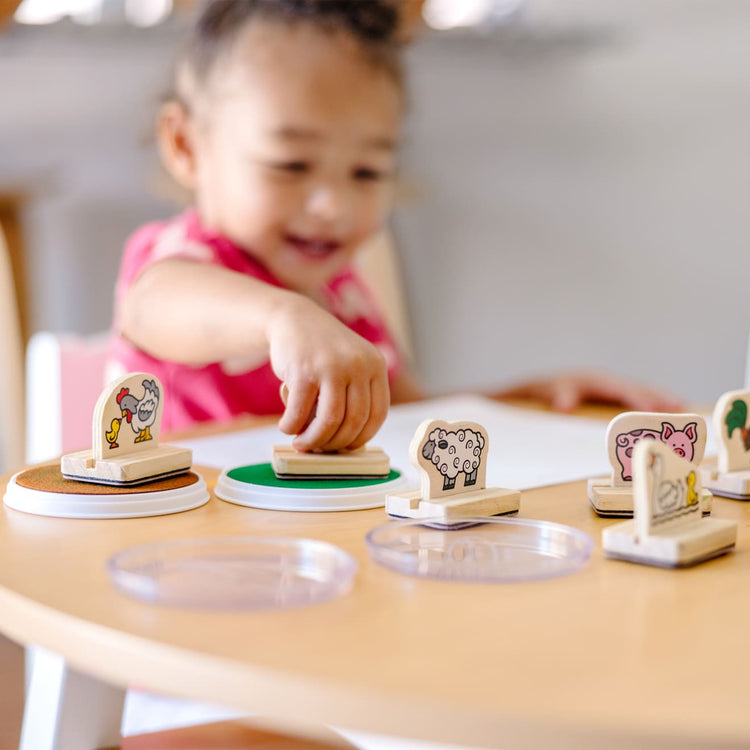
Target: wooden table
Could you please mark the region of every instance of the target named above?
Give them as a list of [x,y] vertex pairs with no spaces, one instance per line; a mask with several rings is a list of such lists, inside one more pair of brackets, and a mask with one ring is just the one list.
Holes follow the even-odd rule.
[[[264,511],[231,505],[214,498],[203,508],[175,515],[131,520],[93,521],[37,517],[3,508],[0,518],[0,630],[19,643],[40,646],[75,698],[87,705],[75,723],[115,726],[125,685],[133,685],[182,697],[208,700],[265,715],[282,727],[287,719],[421,739],[491,748],[750,747],[750,595],[750,504],[716,499],[714,515],[739,520],[737,552],[689,570],[666,570],[603,559],[599,546],[601,531],[607,522],[590,511],[583,482],[523,492],[521,516],[567,523],[592,535],[598,545],[587,568],[571,576],[547,581],[506,585],[459,584],[405,577],[371,562],[363,539],[368,530],[387,521],[383,510],[313,514]],[[329,541],[356,556],[360,566],[352,593],[327,603],[288,611],[249,613],[190,611],[141,603],[116,592],[106,575],[105,562],[112,554],[127,547],[160,540],[235,534],[314,538]],[[52,710],[41,698],[27,709],[27,719]],[[41,735],[26,747],[42,750],[47,739]],[[212,487],[217,471],[201,471]],[[71,711],[67,703],[56,709],[61,715]]]

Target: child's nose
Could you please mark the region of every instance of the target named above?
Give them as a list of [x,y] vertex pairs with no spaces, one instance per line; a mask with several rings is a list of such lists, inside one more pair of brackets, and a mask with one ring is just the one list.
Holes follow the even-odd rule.
[[316,186],[309,194],[307,202],[307,209],[309,213],[321,219],[329,221],[337,220],[346,214],[347,206],[347,195],[344,186],[329,184]]

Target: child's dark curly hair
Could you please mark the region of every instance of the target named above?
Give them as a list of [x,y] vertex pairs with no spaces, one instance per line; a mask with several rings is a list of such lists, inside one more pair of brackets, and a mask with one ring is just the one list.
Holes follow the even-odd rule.
[[218,57],[231,46],[248,23],[257,20],[268,20],[287,24],[310,23],[327,32],[343,31],[352,35],[360,44],[363,52],[377,65],[391,73],[400,85],[402,76],[397,35],[399,17],[398,0],[207,0],[203,4],[181,53],[180,63],[188,66],[198,85],[206,81]]

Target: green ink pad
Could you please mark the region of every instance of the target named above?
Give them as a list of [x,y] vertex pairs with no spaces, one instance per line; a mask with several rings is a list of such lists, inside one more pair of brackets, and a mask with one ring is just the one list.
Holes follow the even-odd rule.
[[280,479],[274,473],[270,463],[260,463],[232,468],[224,471],[219,478],[215,492],[216,496],[223,500],[241,505],[266,509],[292,511],[331,511],[364,509],[384,506],[386,493],[404,491],[408,483],[398,470],[392,469],[386,478],[301,479]]

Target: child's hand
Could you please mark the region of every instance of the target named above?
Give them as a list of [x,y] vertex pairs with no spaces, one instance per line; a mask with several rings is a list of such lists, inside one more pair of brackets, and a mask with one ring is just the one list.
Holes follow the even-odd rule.
[[283,432],[296,435],[293,444],[296,449],[332,451],[360,447],[373,437],[386,417],[390,401],[387,371],[384,358],[378,349],[312,302],[298,298],[275,315],[269,329],[270,360],[275,373],[288,387],[288,396],[285,411],[278,425]]
[[493,395],[497,398],[529,398],[540,399],[548,403],[555,411],[570,412],[585,402],[594,402],[618,405],[637,411],[670,412],[680,412],[683,406],[680,400],[659,391],[625,379],[602,373],[579,372],[563,374],[546,379],[530,382]]

